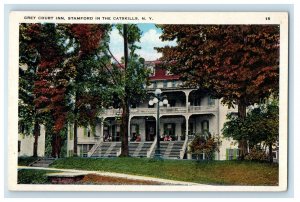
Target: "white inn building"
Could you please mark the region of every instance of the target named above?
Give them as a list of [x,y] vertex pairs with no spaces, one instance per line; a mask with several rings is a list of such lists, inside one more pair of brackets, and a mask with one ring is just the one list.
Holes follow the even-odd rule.
[[[195,157],[189,151],[189,144],[192,140],[194,135],[202,131],[207,130],[213,135],[220,136],[222,142],[220,146],[220,151],[214,155],[216,160],[236,159],[238,155],[237,144],[233,141],[228,139],[222,138],[222,129],[228,113],[237,112],[237,108],[229,110],[227,106],[222,105],[220,100],[211,98],[204,93],[196,89],[185,88],[183,87],[178,75],[172,75],[168,71],[161,69],[159,60],[151,62],[147,62],[147,66],[153,71],[150,77],[151,85],[146,87],[149,95],[153,94],[156,89],[161,89],[162,95],[167,97],[168,104],[160,107],[159,115],[161,141],[160,141],[162,157],[168,159],[191,159]],[[115,109],[111,107],[102,114],[103,123],[99,123],[95,128],[78,128],[78,155],[85,157],[114,157],[120,155],[121,151],[120,132],[120,125],[118,118],[122,112],[118,109]],[[128,130],[130,135],[129,140],[129,155],[135,157],[153,157],[156,146],[157,107],[149,104],[149,99],[143,102],[130,108],[129,126]],[[33,152],[33,136],[27,137],[19,133],[19,156],[31,156]],[[72,125],[68,126],[67,155],[70,156],[73,154],[73,144],[74,142]],[[44,156],[45,144],[45,133],[43,127],[39,138],[38,153],[40,156]]]

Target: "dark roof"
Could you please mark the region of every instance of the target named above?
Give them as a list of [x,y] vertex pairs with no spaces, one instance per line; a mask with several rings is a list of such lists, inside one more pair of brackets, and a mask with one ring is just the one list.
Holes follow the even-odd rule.
[[155,74],[149,78],[151,81],[160,80],[179,80],[180,76],[178,75],[170,74],[172,75],[167,75],[166,73],[166,69],[163,69],[162,66],[162,62],[158,60],[154,61],[146,61],[145,64],[151,66],[149,65],[153,65],[155,69]]

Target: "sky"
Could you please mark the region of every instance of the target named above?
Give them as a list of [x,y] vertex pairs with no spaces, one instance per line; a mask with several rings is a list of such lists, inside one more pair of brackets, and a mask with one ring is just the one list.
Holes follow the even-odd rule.
[[[176,42],[172,41],[173,42],[162,42],[159,38],[162,33],[162,30],[156,27],[155,24],[138,24],[138,26],[142,32],[142,35],[139,43],[136,44],[141,47],[141,49],[136,51],[136,53],[140,55],[142,57],[147,61],[152,61],[160,58],[161,54],[157,52],[154,48],[155,47],[162,47],[168,45],[172,46],[176,45]],[[123,39],[120,35],[117,29],[114,28],[111,32],[110,37],[110,49],[111,51],[119,61],[124,54],[123,43]]]

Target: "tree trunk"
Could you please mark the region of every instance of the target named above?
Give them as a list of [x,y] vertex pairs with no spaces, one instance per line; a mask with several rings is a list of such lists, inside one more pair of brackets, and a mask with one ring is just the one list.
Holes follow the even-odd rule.
[[74,132],[74,139],[73,152],[73,156],[76,157],[78,156],[77,151],[77,135],[78,137],[77,132],[78,123],[76,117],[74,123],[74,129],[73,127],[74,131],[73,134]]
[[[245,156],[248,152],[247,149],[248,147],[247,140],[243,138],[240,140],[239,141],[239,146],[238,146],[240,151],[239,155],[239,159],[242,160],[244,160]],[[239,102],[238,107],[238,115],[241,120],[244,121],[246,117],[246,104],[242,103],[244,102]]]
[[[121,156],[129,156],[128,141],[128,135],[129,115],[129,103],[128,92],[126,84],[126,81],[125,84],[125,94],[124,99],[122,103],[122,122],[121,127],[122,133],[121,152]],[[125,81],[126,79],[126,72],[128,64],[128,38],[127,33],[128,25],[124,23],[123,27],[124,47],[124,71]]]
[[73,152],[73,156],[76,157],[78,156],[77,151],[78,136],[77,131],[78,124],[78,120],[76,119],[78,119],[77,115],[78,117],[77,101],[78,97],[78,93],[76,90],[75,97],[75,101],[74,106],[75,104],[74,115],[75,119],[74,120],[74,129],[73,127],[74,133],[73,131],[74,135],[74,139]]
[[34,138],[33,153],[33,157],[37,157],[38,155],[38,138],[40,134],[40,128],[39,123],[36,119],[34,126]]
[[272,144],[271,142],[269,145],[269,162],[272,163],[273,163],[273,153],[272,155],[273,151]]
[[121,155],[119,155],[125,157],[129,156],[128,141],[128,134],[129,116],[129,108],[128,104],[124,103],[122,106],[122,116],[121,129],[122,133],[121,146]]
[[54,135],[53,133],[52,140],[52,144],[51,142],[52,148],[52,152],[51,156],[54,158],[58,158],[60,157],[61,147],[61,138],[59,134],[55,133]]

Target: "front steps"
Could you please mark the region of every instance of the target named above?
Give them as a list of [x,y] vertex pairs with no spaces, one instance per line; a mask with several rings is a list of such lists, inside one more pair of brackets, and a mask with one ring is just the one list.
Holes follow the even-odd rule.
[[[162,158],[167,159],[180,159],[180,152],[184,144],[184,141],[161,141],[160,144],[160,153],[162,157]],[[155,153],[154,151],[151,156],[154,156],[154,152]]]
[[94,153],[90,156],[93,157],[117,157],[121,147],[121,142],[102,142],[96,149]]
[[48,167],[53,163],[55,159],[53,158],[43,158],[39,159],[36,161],[28,165],[31,167]]
[[154,143],[152,142],[130,142],[129,145],[129,155],[133,157],[147,157],[147,153],[150,149],[151,145]]
[[[162,141],[160,142],[161,150],[161,154],[163,158],[168,159],[180,159],[180,152],[183,146],[184,142],[185,141]],[[99,144],[99,145],[95,150],[91,157],[117,157],[120,151],[121,147],[121,142],[103,142]],[[147,153],[149,152],[153,142],[129,142],[129,156],[134,157],[147,157]],[[155,152],[155,147],[151,154],[151,157],[153,157]]]

